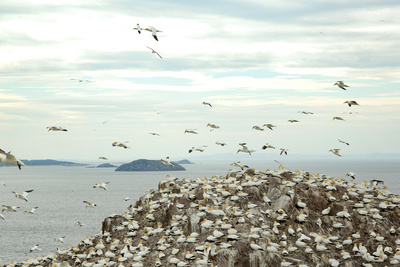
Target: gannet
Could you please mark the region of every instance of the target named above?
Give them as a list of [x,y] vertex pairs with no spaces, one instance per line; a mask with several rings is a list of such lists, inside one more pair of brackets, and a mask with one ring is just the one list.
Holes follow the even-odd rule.
[[297,112],[300,113],[308,115],[311,114],[315,114],[312,112],[301,111]]
[[207,105],[211,107],[213,106],[209,103],[207,102],[206,102],[203,101],[202,103],[203,105]]
[[31,190],[27,190],[20,194],[15,192],[16,191],[13,191],[11,192],[15,194],[15,197],[20,198],[18,199],[25,200],[27,203],[28,201],[27,197],[30,192],[34,191],[33,189]]
[[89,80],[81,79],[77,79],[73,78],[69,80],[77,80],[79,82],[84,82],[82,81],[88,82],[92,82]]
[[0,219],[5,220],[6,220],[3,214],[0,214]]
[[244,164],[240,164],[240,161],[237,162],[232,163],[229,165],[235,166],[241,168],[241,170],[244,170],[244,168],[247,168],[248,170],[249,166]]
[[185,133],[198,134],[196,131],[196,130],[187,129],[183,132]]
[[16,158],[15,157],[15,156],[11,154],[11,151],[7,153],[1,149],[0,150],[0,154],[2,154],[6,155],[6,158],[4,160],[1,156],[0,158],[0,162],[7,164],[17,165],[20,170],[21,170],[21,166],[26,166],[22,161]]
[[52,126],[50,127],[45,127],[49,130],[47,131],[66,131],[68,130],[61,127]]
[[106,185],[110,183],[111,182],[106,182],[99,184],[100,183],[96,183],[93,187],[94,188],[98,188],[102,189],[107,190]]
[[145,28],[145,30],[152,32],[152,35],[156,41],[158,41],[157,32],[163,32],[156,29],[152,26],[147,27],[149,28]]
[[259,130],[260,131],[264,131],[264,129],[259,126],[253,126],[252,129]]
[[228,145],[226,143],[222,143],[217,141],[216,144],[222,146]]
[[281,156],[284,152],[286,156],[287,154],[288,149],[282,148],[280,148],[281,152],[280,153]]
[[266,127],[270,129],[271,130],[273,130],[273,127],[277,127],[275,125],[268,123],[266,124],[264,124],[263,127]]
[[343,120],[343,121],[345,120],[341,117],[336,116],[332,118],[334,119],[332,120]]
[[101,156],[100,155],[99,159],[108,160],[108,158]]
[[160,134],[153,132],[148,133],[154,136],[160,136]]
[[349,143],[346,142],[340,139],[338,139],[338,141],[345,144],[349,146]]
[[198,148],[192,147],[193,148],[189,149],[189,153],[193,153],[191,152],[196,151],[202,152],[206,149],[203,148],[208,146],[203,146],[201,147],[196,147]]
[[351,177],[353,179],[355,179],[356,174],[353,172],[349,172],[345,175]]
[[115,141],[115,142],[112,143],[112,146],[115,147],[115,146],[119,147],[123,147],[125,149],[129,148],[125,143],[129,142],[127,141],[123,143]]
[[248,153],[251,155],[252,152],[255,152],[255,150],[250,150],[246,145],[246,143],[240,143],[239,145],[243,146],[242,147],[241,149],[238,149],[237,153],[241,152]]
[[97,206],[97,205],[88,201],[84,201],[82,202],[87,204],[86,207],[90,207],[93,208]]
[[219,129],[220,127],[214,124],[208,123],[206,127],[208,127],[208,126],[212,128],[213,129]]
[[76,225],[80,227],[84,226],[84,224],[79,221],[78,221],[74,223],[76,224]]
[[151,51],[153,51],[151,52],[156,54],[162,59],[161,55],[153,49],[151,47],[147,46],[145,46],[151,50]]
[[169,157],[166,157],[165,161],[164,159],[161,159],[161,162],[162,164],[174,167],[174,165],[169,161]]
[[359,105],[356,101],[350,100],[349,101],[345,101],[344,104],[346,104],[347,103],[350,108],[352,105]]
[[36,244],[36,245],[31,248],[30,247],[30,252],[37,251],[39,251],[43,249],[39,248],[39,244]]
[[17,212],[17,211],[16,209],[21,207],[13,206],[3,205],[1,206],[5,208],[2,209],[3,213],[4,211]]
[[335,86],[336,85],[340,88],[344,90],[345,90],[347,89],[343,87],[350,87],[346,85],[342,82],[344,81],[338,81],[333,85]]
[[290,123],[299,122],[298,120],[288,120]]
[[38,209],[38,206],[34,206],[36,207],[31,208],[31,210],[25,210],[26,213],[32,214],[36,214],[36,210]]
[[139,23],[137,23],[137,27],[133,28],[133,29],[137,30],[140,35],[141,33],[142,28],[140,27]]
[[65,236],[62,237],[54,238],[54,242],[66,243],[64,241]]
[[332,149],[328,151],[333,153],[333,154],[338,156],[341,157],[340,153],[339,155],[339,150],[341,149]]

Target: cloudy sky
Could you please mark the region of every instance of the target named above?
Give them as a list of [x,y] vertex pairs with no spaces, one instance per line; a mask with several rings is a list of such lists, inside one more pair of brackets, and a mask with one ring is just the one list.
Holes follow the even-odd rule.
[[[289,1],[251,0],[173,1],[39,0],[2,0],[0,4],[0,110],[1,148],[23,159],[43,159],[96,160],[100,155],[115,160],[131,160],[139,158],[163,158],[180,159],[198,155],[235,154],[243,141],[257,154],[279,155],[279,148],[288,148],[289,156],[313,154],[329,155],[329,149],[340,148],[342,155],[381,153],[398,153],[400,148],[398,137],[400,129],[400,50],[399,19],[400,5],[397,1],[374,0],[354,1],[333,0]],[[159,30],[157,42],[147,30],[139,34],[134,28],[138,22],[141,27],[152,26]],[[258,131],[251,128],[267,123],[277,125],[273,130]],[[69,132],[47,132],[48,126],[62,126]],[[128,142],[129,150],[112,146],[113,141]],[[190,147],[207,146],[204,152],[187,153]],[[341,79],[349,86],[345,91],[332,84]],[[361,106],[347,107],[346,100],[356,100]],[[260,150],[265,143],[275,146],[275,150]],[[198,134],[183,133],[187,129],[196,129]],[[221,127],[211,132],[208,123]],[[145,46],[153,48],[161,55],[161,59]],[[332,120],[333,116],[341,116],[345,121]],[[216,145],[216,141],[228,143],[223,147]],[[297,119],[299,123],[289,123],[288,119]],[[212,107],[202,105],[203,101],[211,103]],[[340,143],[338,139],[348,142],[350,146]],[[314,112],[307,116],[299,111]]]

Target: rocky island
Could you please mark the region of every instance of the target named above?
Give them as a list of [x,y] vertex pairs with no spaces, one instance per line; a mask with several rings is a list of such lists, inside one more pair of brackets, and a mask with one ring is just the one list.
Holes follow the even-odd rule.
[[194,180],[170,178],[159,183],[158,190],[147,191],[134,205],[130,205],[124,214],[105,218],[102,224],[102,231],[95,236],[85,238],[78,244],[53,255],[32,258],[18,264],[30,264],[47,266],[205,266],[232,267],[287,266],[345,266],[349,267],[396,266],[400,264],[400,196],[392,194],[380,181],[374,180],[360,184],[347,180],[297,170],[293,172],[285,170],[274,171],[268,170],[264,172],[253,169],[232,171],[223,176],[203,177]]
[[[21,161],[27,166],[85,166],[89,164],[84,164],[66,161],[62,161],[50,159],[34,160],[29,160],[25,159]],[[0,167],[7,166],[11,166],[0,162]]]
[[115,171],[185,171],[186,169],[178,164],[174,163],[173,165],[174,166],[162,164],[160,160],[154,160],[140,159],[130,162],[132,163],[128,163],[120,165]]

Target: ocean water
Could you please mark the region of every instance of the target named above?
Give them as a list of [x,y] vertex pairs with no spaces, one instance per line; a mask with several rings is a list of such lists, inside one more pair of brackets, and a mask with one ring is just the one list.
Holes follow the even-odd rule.
[[[113,168],[59,167],[27,167],[20,171],[14,167],[0,168],[0,181],[8,186],[0,186],[0,205],[10,205],[20,207],[17,212],[4,212],[5,221],[0,220],[0,264],[5,264],[13,261],[21,261],[34,256],[47,255],[60,249],[75,245],[87,235],[92,236],[99,233],[103,219],[112,213],[121,214],[126,211],[128,206],[132,204],[148,190],[157,188],[159,181],[166,180],[166,174],[180,178],[194,178],[216,175],[225,175],[230,168],[233,161],[203,161],[184,166],[188,171],[170,172],[115,172]],[[376,179],[383,180],[391,192],[400,195],[400,160],[348,160],[332,159],[308,160],[290,159],[283,162],[285,167],[292,170],[303,169],[312,173],[319,172],[337,178],[345,178],[346,173],[350,171],[357,173],[356,182],[362,182]],[[268,168],[273,169],[278,169],[278,164],[270,159],[241,161],[253,168],[264,171]],[[28,202],[16,198],[12,191],[19,193],[31,189],[35,190],[28,195]],[[108,190],[93,188],[94,183],[110,182],[107,186]],[[85,200],[98,204],[96,208],[86,208]],[[23,211],[28,210],[38,205],[37,214],[29,214]],[[38,244],[42,251],[29,252],[30,248]],[[64,237],[65,243],[54,242],[54,238]],[[80,227],[74,223],[79,221],[85,225]],[[131,197],[130,201],[125,201],[124,197]]]

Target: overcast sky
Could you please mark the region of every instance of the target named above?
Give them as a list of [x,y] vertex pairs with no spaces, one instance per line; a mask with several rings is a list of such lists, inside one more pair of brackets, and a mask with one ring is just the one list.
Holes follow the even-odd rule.
[[[95,160],[101,155],[113,160],[131,160],[139,158],[164,158],[169,155],[172,160],[199,155],[234,153],[240,148],[239,143],[244,142],[258,154],[279,155],[279,148],[287,148],[289,155],[316,154],[336,156],[328,153],[330,149],[339,148],[342,155],[399,152],[400,110],[400,33],[399,1],[371,0],[294,1],[244,0],[183,1],[89,0],[1,0],[0,5],[0,109],[1,149],[12,152],[19,159],[62,159]],[[134,28],[138,22],[141,27],[152,26],[159,30],[157,42],[147,30],[139,34]],[[251,128],[267,123],[277,125],[273,130],[258,131]],[[47,132],[49,125],[67,128],[68,132]],[[207,145],[204,152],[187,153],[190,148]],[[129,149],[111,146],[114,141],[127,142]],[[333,85],[339,79],[349,86],[345,91]],[[346,100],[356,100],[360,106],[347,107]],[[275,150],[260,150],[265,143],[275,146]],[[221,128],[211,131],[208,123],[216,124]],[[198,134],[183,133],[187,129],[196,129]],[[145,46],[151,47],[161,55],[162,59]],[[223,147],[216,145],[216,141],[228,143]],[[202,105],[203,101],[211,103],[212,107]],[[297,119],[299,123],[289,123],[289,119]],[[332,120],[339,115],[344,121]],[[299,111],[313,112],[308,116]],[[337,140],[349,142],[349,147]]]

